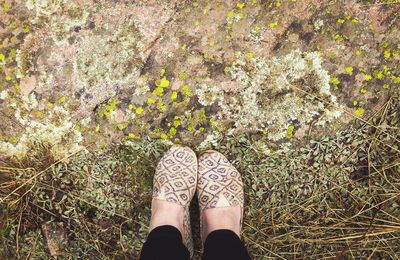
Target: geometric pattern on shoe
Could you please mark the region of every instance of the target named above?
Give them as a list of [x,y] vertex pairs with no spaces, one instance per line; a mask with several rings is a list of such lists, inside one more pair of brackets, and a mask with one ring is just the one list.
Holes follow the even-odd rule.
[[188,206],[196,190],[197,174],[197,159],[195,153],[188,147],[177,145],[173,145],[166,153],[159,162],[156,168],[153,184],[153,198],[175,203],[184,206]]
[[202,154],[199,158],[198,179],[197,186],[198,198],[201,211],[205,209],[211,208],[226,207],[239,205],[242,211],[244,202],[243,184],[240,173],[236,169],[228,160],[228,159],[219,152],[210,150]]
[[191,230],[189,208],[190,203],[194,195],[196,190],[198,167],[197,162],[197,158],[193,150],[188,147],[177,145],[173,145],[160,160],[157,166],[153,181],[153,199],[162,200],[178,204],[184,207],[183,232],[182,236],[183,242],[189,251],[191,258],[193,255],[193,240]]

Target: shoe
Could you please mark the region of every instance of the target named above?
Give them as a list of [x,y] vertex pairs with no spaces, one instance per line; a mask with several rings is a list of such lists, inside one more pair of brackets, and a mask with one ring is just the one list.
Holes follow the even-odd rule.
[[193,255],[193,244],[190,221],[189,208],[190,203],[195,193],[196,189],[198,168],[196,154],[188,147],[179,145],[175,145],[170,148],[157,165],[153,183],[153,199],[163,200],[181,205],[184,209],[183,238],[183,242],[190,252],[191,258]]
[[[204,210],[212,208],[227,207],[235,206],[239,205],[241,210],[241,223],[243,218],[243,209],[244,201],[243,184],[240,173],[236,169],[228,160],[227,158],[217,151],[209,150],[202,154],[198,159],[199,162],[197,188],[197,193],[200,209],[200,217]],[[205,234],[203,228],[202,216],[200,222],[200,230],[203,243],[205,239]]]

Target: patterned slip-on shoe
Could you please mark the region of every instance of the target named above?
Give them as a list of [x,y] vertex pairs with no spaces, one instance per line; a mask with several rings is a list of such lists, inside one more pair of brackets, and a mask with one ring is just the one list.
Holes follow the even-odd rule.
[[153,183],[153,199],[158,199],[181,205],[185,209],[183,228],[183,242],[189,250],[191,256],[193,256],[193,243],[191,231],[189,210],[189,206],[196,189],[198,167],[195,153],[188,147],[177,145],[173,145],[162,158],[158,164],[156,170]]
[[[198,160],[199,161],[197,189],[197,193],[200,209],[200,214],[202,217],[202,212],[206,209],[212,208],[236,206],[239,205],[241,209],[241,223],[243,218],[243,209],[244,199],[243,184],[240,173],[236,169],[228,160],[224,155],[216,151],[210,150],[201,155]],[[204,235],[202,219],[201,218],[200,223],[201,236],[204,244]]]

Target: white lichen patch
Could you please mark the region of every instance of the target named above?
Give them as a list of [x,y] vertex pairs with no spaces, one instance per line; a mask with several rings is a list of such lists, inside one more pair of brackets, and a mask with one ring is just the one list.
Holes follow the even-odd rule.
[[330,91],[328,72],[322,68],[322,60],[316,52],[303,53],[298,50],[294,50],[286,56],[273,58],[269,60],[262,58],[255,58],[252,53],[244,54],[237,52],[235,60],[229,70],[229,74],[233,80],[240,83],[238,89],[234,92],[228,92],[221,89],[222,95],[217,91],[213,91],[214,95],[205,99],[202,88],[199,88],[199,101],[204,105],[209,105],[215,101],[221,108],[217,119],[233,121],[236,128],[246,129],[267,132],[270,140],[277,141],[286,137],[291,138],[294,126],[301,127],[312,121],[316,120],[317,124],[322,125],[332,121],[341,115],[342,109]]
[[263,39],[261,28],[257,27],[257,28],[251,30],[248,36],[248,37],[253,43],[260,44]]
[[223,96],[223,93],[221,89],[215,86],[210,86],[205,83],[202,84],[196,88],[196,93],[198,97],[199,103],[205,106],[208,106],[213,104],[223,99],[222,94]]
[[37,24],[44,24],[48,25],[49,30],[55,43],[60,45],[66,41],[66,40],[71,34],[73,28],[82,26],[86,23],[89,13],[81,3],[69,0],[59,0],[55,1],[43,0],[28,0],[26,3],[27,8],[36,12],[36,16],[32,23]]
[[116,32],[110,37],[104,37],[104,35],[94,36],[84,39],[82,47],[79,52],[79,58],[74,64],[74,68],[80,76],[82,82],[88,90],[95,87],[107,88],[107,84],[134,84],[139,74],[142,61],[137,45],[140,39],[140,35],[134,23],[127,21],[126,23],[122,23]]
[[31,119],[31,112],[39,105],[33,93],[27,96],[8,97],[9,108],[14,110],[15,119],[23,129],[22,134],[15,139],[15,142],[5,141],[0,142],[0,153],[6,156],[15,157],[20,159],[37,151],[37,146],[47,147],[55,160],[65,159],[69,155],[85,149],[80,143],[82,142],[82,135],[75,127],[68,112],[62,107],[58,106],[54,106],[45,118],[42,121]]

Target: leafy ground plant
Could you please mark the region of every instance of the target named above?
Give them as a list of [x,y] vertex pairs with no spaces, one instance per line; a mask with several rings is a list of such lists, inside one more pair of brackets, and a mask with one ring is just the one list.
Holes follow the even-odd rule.
[[[333,135],[309,141],[308,145],[299,148],[272,152],[264,148],[259,135],[240,135],[228,138],[222,138],[215,144],[215,148],[228,156],[242,173],[245,182],[246,202],[243,238],[254,259],[335,258],[347,258],[396,259],[400,254],[400,181],[400,163],[399,98],[394,96],[374,115]],[[123,146],[116,146],[100,155],[89,153],[76,153],[61,161],[55,161],[46,145],[36,143],[34,156],[18,161],[2,160],[0,189],[1,207],[1,241],[0,256],[9,259],[27,258],[36,259],[110,259],[137,258],[142,244],[146,237],[150,211],[152,180],[155,165],[168,146],[160,140],[143,140],[128,143]],[[199,258],[198,218],[193,218],[193,228],[197,245],[195,258]],[[193,206],[194,216],[198,216],[195,201]]]

